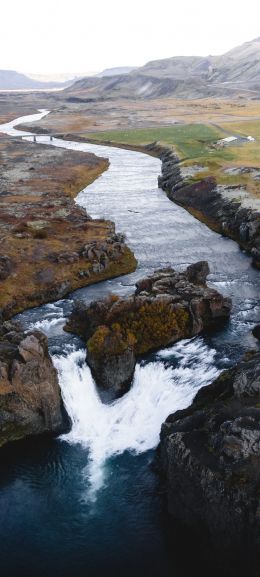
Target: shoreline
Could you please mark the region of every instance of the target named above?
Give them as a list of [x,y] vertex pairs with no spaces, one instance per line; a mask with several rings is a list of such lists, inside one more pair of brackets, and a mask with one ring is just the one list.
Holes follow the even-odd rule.
[[154,143],[139,146],[114,143],[110,141],[91,139],[67,133],[58,137],[68,141],[72,136],[76,140],[93,144],[102,145],[136,151],[160,158],[162,164],[161,173],[158,177],[158,186],[166,192],[169,199],[182,207],[198,220],[214,231],[237,242],[240,248],[252,256],[252,264],[260,270],[260,214],[257,209],[244,207],[242,202],[228,199],[217,190],[217,183],[214,177],[209,176],[193,182],[187,180],[182,176],[180,166],[184,159],[180,160],[176,153],[169,147]]
[[194,182],[185,181],[181,173],[179,159],[176,154],[171,151],[166,149],[161,158],[162,162],[162,173],[158,180],[158,184],[167,194],[170,200],[175,202],[184,208],[196,218],[205,224],[214,231],[237,242],[240,247],[252,256],[252,264],[258,269],[260,269],[260,214],[257,210],[243,207],[241,202],[234,200],[228,200],[219,192],[215,178],[210,176]]
[[13,139],[4,136],[0,144],[0,150],[2,154],[3,176],[0,192],[1,205],[0,232],[2,247],[0,261],[0,319],[7,320],[17,313],[36,306],[62,298],[75,290],[103,280],[129,273],[135,270],[137,262],[131,250],[126,246],[122,237],[116,234],[114,223],[100,219],[92,219],[85,210],[74,203],[75,196],[104,172],[109,166],[108,160],[89,153],[65,150],[38,144],[36,147],[30,142]]

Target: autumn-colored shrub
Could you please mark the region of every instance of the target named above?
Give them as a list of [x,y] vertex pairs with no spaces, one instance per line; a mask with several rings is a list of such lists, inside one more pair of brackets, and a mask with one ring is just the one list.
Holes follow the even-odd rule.
[[154,298],[154,300],[143,304],[136,312],[130,311],[124,317],[119,320],[123,331],[129,331],[136,338],[135,351],[138,354],[144,353],[152,349],[168,344],[174,336],[182,338],[188,335],[189,315],[187,311],[184,307],[173,309],[167,304]]
[[135,344],[136,340],[134,336],[128,331],[122,332],[120,324],[116,323],[110,328],[105,325],[99,326],[92,337],[88,340],[87,345],[89,352],[96,356],[102,356],[104,353],[110,355],[119,355],[125,352],[129,348],[133,348]]
[[[119,300],[109,313],[105,315],[107,324],[98,327],[94,334],[88,341],[88,349],[96,355],[104,353],[119,354],[125,350],[130,346],[134,348],[136,354],[142,354],[150,350],[164,346],[178,338],[184,338],[189,335],[189,325],[190,317],[186,308],[177,304],[175,308],[168,303],[158,299],[154,299],[144,303],[134,299],[130,301]],[[110,322],[115,320],[118,322]]]

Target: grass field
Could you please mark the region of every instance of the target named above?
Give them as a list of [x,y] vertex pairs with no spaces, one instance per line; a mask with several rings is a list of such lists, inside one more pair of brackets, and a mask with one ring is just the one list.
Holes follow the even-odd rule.
[[[166,127],[160,127],[144,129],[137,129],[117,131],[109,131],[90,133],[86,133],[86,137],[103,141],[105,140],[117,144],[142,145],[157,141],[164,145],[173,146],[181,159],[189,159],[206,158],[209,154],[209,145],[223,137],[222,131],[214,127],[207,124],[193,124],[185,124]],[[231,156],[227,149],[222,149],[216,152],[215,157],[223,157],[230,158]]]
[[242,146],[229,148],[234,155],[236,163],[245,165],[246,166],[260,166],[260,120],[255,120],[253,121],[248,121],[229,123],[222,124],[221,126],[227,130],[232,131],[235,135],[246,136],[250,135],[255,138],[255,142],[249,142]]
[[[173,148],[185,165],[198,164],[205,166],[205,170],[190,179],[195,180],[207,175],[213,175],[219,184],[243,186],[255,197],[260,197],[260,183],[252,178],[250,174],[234,175],[225,174],[225,168],[230,167],[243,166],[260,167],[260,120],[246,120],[229,123],[222,123],[217,127],[208,124],[196,123],[177,125],[169,127],[163,127],[144,129],[115,130],[91,133],[86,133],[86,137],[102,141],[109,141],[116,144],[144,145],[155,141]],[[252,142],[247,142],[217,149],[213,145],[219,140],[225,137],[230,131],[230,134],[245,136],[252,135],[256,140]]]
[[227,129],[228,130],[233,131],[238,134],[246,136],[250,135],[256,138],[260,138],[260,119],[255,119],[253,120],[245,120],[237,122],[228,123],[222,124],[223,128]]

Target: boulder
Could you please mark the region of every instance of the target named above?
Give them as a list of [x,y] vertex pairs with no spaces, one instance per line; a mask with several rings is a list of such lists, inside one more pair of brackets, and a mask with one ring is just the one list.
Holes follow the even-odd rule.
[[187,267],[186,271],[187,277],[189,281],[196,284],[200,284],[204,285],[206,283],[206,279],[210,271],[209,266],[207,261],[200,261]]

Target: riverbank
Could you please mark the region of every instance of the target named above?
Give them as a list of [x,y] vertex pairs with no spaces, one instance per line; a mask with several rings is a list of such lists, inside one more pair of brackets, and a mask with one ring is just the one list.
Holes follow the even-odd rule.
[[[239,246],[251,254],[253,263],[256,268],[260,268],[260,212],[250,207],[243,206],[243,201],[236,197],[240,192],[239,187],[231,186],[218,186],[215,178],[211,176],[193,181],[191,175],[196,174],[196,170],[185,177],[182,172],[179,159],[175,153],[170,150],[166,150],[161,154],[162,166],[162,173],[158,180],[159,186],[166,191],[170,199],[187,209],[190,213],[208,226],[213,230],[238,242]],[[198,172],[203,172],[203,167],[198,167]]]
[[[80,142],[88,142],[94,144],[99,144],[142,152],[159,158],[162,162],[161,174],[158,179],[159,186],[168,194],[169,198],[187,210],[196,218],[213,230],[236,241],[242,249],[251,254],[253,264],[256,268],[260,268],[260,223],[259,200],[257,194],[251,194],[245,186],[249,183],[244,183],[244,174],[248,182],[251,174],[256,173],[256,182],[260,175],[260,169],[252,168],[235,167],[228,169],[231,176],[238,184],[234,184],[230,179],[230,184],[218,184],[216,177],[211,175],[208,166],[194,162],[183,163],[171,147],[163,145],[159,142],[148,144],[133,144],[116,142],[108,140],[88,138],[78,135],[64,134],[59,136],[66,140],[74,139]],[[239,184],[239,177],[243,183]]]
[[134,255],[124,243],[123,238],[116,235],[114,224],[110,221],[94,220],[81,208],[73,200],[80,190],[95,180],[109,165],[107,160],[88,153],[71,151],[3,137],[0,144],[2,174],[0,203],[1,207],[0,220],[1,253],[0,264],[0,310],[2,319],[6,319],[27,308],[58,299],[75,289],[135,270],[136,262]]

